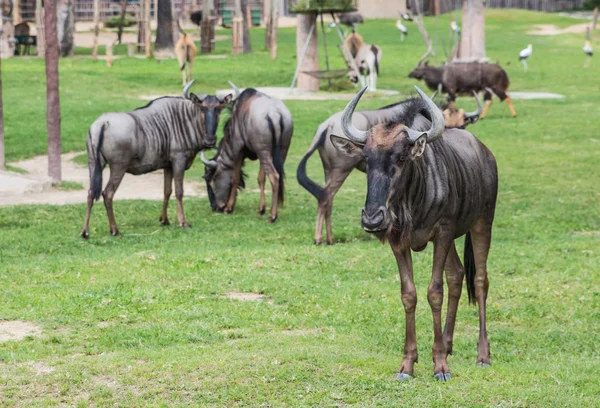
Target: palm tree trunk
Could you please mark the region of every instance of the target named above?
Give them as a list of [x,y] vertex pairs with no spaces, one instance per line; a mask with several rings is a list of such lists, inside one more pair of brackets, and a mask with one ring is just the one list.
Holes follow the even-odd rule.
[[60,124],[61,120],[59,90],[59,80],[58,63],[60,50],[58,41],[57,28],[56,0],[45,0],[45,12],[44,17],[45,37],[45,41],[47,99],[47,109],[46,118],[48,133],[48,174],[55,182],[61,182],[61,131]]

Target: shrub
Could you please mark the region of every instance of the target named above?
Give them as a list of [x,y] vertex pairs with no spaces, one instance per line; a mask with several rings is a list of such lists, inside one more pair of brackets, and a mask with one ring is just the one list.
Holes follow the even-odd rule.
[[[109,19],[104,22],[104,26],[107,28],[117,28],[119,25],[120,20],[120,16],[116,16]],[[124,20],[124,27],[128,27],[132,26],[136,24],[136,21],[126,16]]]

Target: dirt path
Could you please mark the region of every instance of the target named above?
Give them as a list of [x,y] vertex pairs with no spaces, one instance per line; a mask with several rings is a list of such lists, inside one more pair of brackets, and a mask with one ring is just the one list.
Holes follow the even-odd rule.
[[533,30],[527,31],[527,35],[535,35],[550,36],[563,34],[570,33],[574,33],[578,34],[581,33],[585,33],[587,28],[592,24],[589,23],[583,23],[579,24],[575,24],[563,29],[560,28],[555,25],[547,24],[539,24],[535,25]]
[[[89,187],[89,176],[87,166],[83,166],[73,162],[73,158],[82,153],[68,153],[62,155],[62,170],[63,180],[79,183],[84,186],[84,190],[70,191],[61,191],[55,188],[46,188],[45,191],[26,194],[0,194],[0,206],[22,204],[48,204],[59,205],[79,203],[85,203],[87,199],[87,191]],[[163,200],[163,174],[161,170],[144,175],[136,176],[126,174],[115,196],[116,200],[127,199]],[[38,180],[42,183],[47,183],[47,156],[39,156],[10,164],[28,171],[26,178]],[[205,188],[201,183],[185,181],[184,186],[185,196],[206,197]],[[109,176],[109,171],[107,167],[103,173],[103,180],[105,185]]]

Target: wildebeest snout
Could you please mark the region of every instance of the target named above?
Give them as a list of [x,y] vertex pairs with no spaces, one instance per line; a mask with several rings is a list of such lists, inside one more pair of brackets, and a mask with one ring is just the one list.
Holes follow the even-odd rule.
[[384,206],[379,206],[377,209],[371,209],[365,206],[362,210],[362,214],[361,223],[364,230],[368,232],[373,232],[380,231],[387,228],[387,224],[386,209]]

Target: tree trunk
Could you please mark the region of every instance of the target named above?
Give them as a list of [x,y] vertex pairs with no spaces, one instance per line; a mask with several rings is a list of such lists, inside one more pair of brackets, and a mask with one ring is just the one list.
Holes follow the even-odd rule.
[[57,35],[59,43],[60,55],[63,57],[73,56],[75,47],[74,40],[74,0],[55,0],[56,13],[57,19]]
[[202,19],[200,28],[201,38],[201,53],[209,53],[213,50],[214,28],[212,17],[212,1],[204,1]]
[[277,6],[275,3],[272,5],[271,16],[271,23],[270,27],[271,33],[270,38],[271,42],[270,47],[270,54],[271,60],[275,60],[277,58],[278,38],[278,13]]
[[[6,21],[2,21],[0,24],[2,25],[2,30],[0,30],[0,56],[6,58],[10,57],[14,55],[15,47],[13,39],[14,39],[14,27],[12,21],[9,16]],[[4,13],[0,9],[0,14]],[[4,10],[5,12],[9,10]]]
[[[1,69],[2,59],[0,55],[0,171],[5,170],[5,157],[4,134],[3,107],[2,90],[2,71]],[[3,13],[0,7],[0,38],[2,37],[3,29]]]
[[36,48],[39,57],[44,59],[45,55],[45,39],[44,16],[45,14],[42,5],[42,0],[36,0],[36,9],[35,16],[36,20],[37,42]]
[[[266,30],[265,31],[265,49],[269,50],[271,46],[271,39],[272,27],[271,29],[273,11],[272,8],[271,0],[265,0],[263,6],[265,17],[264,21]],[[278,1],[274,0],[272,1]]]
[[57,25],[56,0],[45,0],[45,14],[44,19],[46,51],[46,74],[47,96],[47,109],[46,118],[48,134],[48,174],[55,182],[61,182],[61,159],[60,155],[61,151],[61,121],[59,91],[59,75],[58,68],[59,52],[60,52],[57,33]]
[[158,0],[157,17],[157,30],[155,46],[155,55],[163,57],[174,57],[173,23],[173,18],[172,13],[171,0]]
[[145,38],[145,44],[144,48],[145,48],[146,57],[149,58],[152,56],[152,45],[151,38],[152,34],[151,27],[151,0],[144,0],[144,16]]
[[118,28],[117,39],[118,37],[118,44],[122,44],[122,37],[125,20],[126,13],[127,7],[127,0],[121,0],[120,18]]
[[98,49],[99,23],[100,17],[100,0],[94,0],[93,5],[94,32],[93,46],[92,49],[92,59],[95,60],[97,59]]
[[298,76],[297,87],[299,89],[313,91],[318,91],[320,88],[320,80],[304,73],[302,71],[319,71],[318,54],[318,43],[316,22],[317,14],[299,14],[297,17],[297,36],[296,40],[297,56],[297,62],[300,62],[306,41],[312,28],[312,35],[304,58],[300,67],[300,72]]
[[481,59],[486,57],[485,46],[485,8],[483,0],[464,0],[463,4],[462,23],[462,34],[459,55],[460,60],[474,60]]
[[252,53],[252,48],[249,29],[251,25],[251,19],[249,9],[248,0],[241,0],[242,13],[243,17],[243,53],[245,54]]
[[22,22],[21,11],[20,13],[21,4],[20,6],[21,0],[13,0],[13,24],[16,25]]

